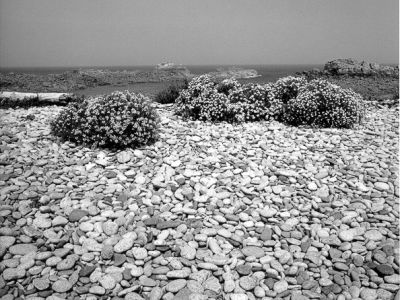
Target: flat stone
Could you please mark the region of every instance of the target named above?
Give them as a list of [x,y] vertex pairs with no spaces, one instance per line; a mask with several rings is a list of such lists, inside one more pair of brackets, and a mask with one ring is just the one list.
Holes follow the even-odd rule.
[[273,288],[276,293],[278,293],[278,294],[283,292],[287,290],[288,288],[288,284],[286,280],[283,280],[275,282]]
[[366,232],[365,231],[364,237],[368,239],[374,241],[378,241],[383,239],[383,236],[380,231],[373,229],[374,230],[370,230]]
[[189,260],[193,260],[196,256],[196,249],[188,245],[184,245],[183,247],[180,247],[181,252],[180,253],[182,257],[187,259]]
[[3,277],[5,281],[20,279],[25,277],[26,271],[22,268],[16,267],[18,268],[8,268],[3,271]]
[[72,222],[76,222],[83,218],[83,217],[88,215],[89,213],[88,211],[80,209],[76,209],[72,210],[68,217],[69,221]]
[[171,281],[165,287],[168,292],[176,293],[182,289],[186,286],[186,282],[188,282],[184,279],[179,279]]
[[16,255],[23,255],[27,254],[31,252],[37,252],[37,246],[33,244],[16,244],[11,246],[10,245],[9,251],[11,254]]
[[113,289],[115,287],[116,283],[116,282],[113,276],[109,275],[104,275],[99,281],[99,282],[104,289],[109,290]]
[[69,291],[72,287],[72,285],[68,280],[62,279],[55,281],[52,286],[53,291],[57,292],[58,293],[63,293]]
[[140,260],[144,260],[148,255],[147,250],[144,248],[132,248],[131,250],[133,255],[135,259]]
[[377,291],[374,289],[366,288],[362,288],[360,294],[361,299],[366,300],[376,300],[377,298]]
[[255,279],[253,277],[249,276],[244,276],[239,279],[239,283],[240,287],[247,291],[253,290],[255,287],[257,283]]
[[390,188],[388,184],[384,182],[375,182],[374,185],[375,188],[380,191],[388,191]]
[[400,285],[400,275],[398,274],[392,274],[394,275],[385,276],[384,278],[385,282],[391,284],[395,284]]
[[33,280],[33,284],[37,290],[38,289],[40,291],[48,289],[50,285],[50,282],[48,278],[43,277],[41,278],[36,278]]
[[267,227],[265,228],[264,228],[260,236],[260,239],[263,241],[268,241],[272,239],[272,229]]
[[382,275],[385,276],[394,274],[394,270],[390,265],[386,264],[381,264],[376,267],[377,272]]
[[242,253],[246,256],[253,256],[257,258],[263,257],[265,255],[265,251],[262,248],[254,246],[247,246],[242,249]]
[[222,288],[221,284],[220,284],[218,279],[215,277],[213,276],[209,278],[204,282],[203,286],[205,290],[210,290],[218,294],[221,292]]

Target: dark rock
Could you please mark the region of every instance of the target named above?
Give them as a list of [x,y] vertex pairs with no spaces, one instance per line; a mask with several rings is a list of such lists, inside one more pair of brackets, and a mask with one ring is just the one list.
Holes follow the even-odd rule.
[[88,211],[80,209],[74,209],[69,215],[68,217],[70,222],[76,222],[78,221],[85,216],[87,216],[89,214]]
[[376,267],[376,271],[381,275],[385,276],[389,275],[393,275],[394,273],[394,268],[387,264],[381,264]]
[[94,265],[86,265],[84,266],[83,266],[81,270],[79,272],[79,276],[82,277],[86,277],[90,275],[96,268],[96,266]]

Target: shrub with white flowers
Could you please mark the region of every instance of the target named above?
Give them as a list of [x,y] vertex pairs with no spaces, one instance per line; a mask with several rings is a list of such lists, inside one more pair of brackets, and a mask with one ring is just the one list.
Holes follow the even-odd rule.
[[238,90],[241,86],[241,85],[237,80],[233,78],[228,78],[230,79],[225,79],[218,84],[217,87],[217,91],[226,95],[227,96],[232,92]]
[[229,121],[232,117],[228,103],[229,101],[226,95],[217,91],[217,83],[213,82],[209,75],[201,75],[201,76],[194,78],[189,84],[187,89],[181,91],[180,94],[175,103],[176,113],[181,116],[195,120],[210,121],[214,122],[217,121]]
[[359,123],[362,119],[365,113],[365,105],[362,96],[349,89],[344,89],[327,81],[317,79],[312,81],[300,88],[297,97],[288,100],[284,113],[284,121],[292,125],[309,125],[319,127],[351,128],[355,124]]
[[158,136],[158,130],[159,118],[155,110],[150,104],[150,99],[140,94],[126,92],[115,92],[110,95],[87,99],[82,102],[71,104],[64,109],[59,114],[51,123],[51,127],[52,133],[66,140],[82,144],[116,148],[136,147],[149,144],[155,141]]
[[306,79],[302,77],[287,76],[279,79],[275,82],[273,86],[274,90],[274,95],[276,100],[275,104],[276,109],[275,120],[282,121],[284,111],[286,104],[289,100],[297,97],[299,89],[307,83]]
[[252,121],[256,121],[268,119],[272,117],[274,109],[274,97],[272,85],[268,85],[262,86],[263,85],[249,83],[238,88],[232,91],[229,95],[229,100],[234,114],[235,120],[239,122]]

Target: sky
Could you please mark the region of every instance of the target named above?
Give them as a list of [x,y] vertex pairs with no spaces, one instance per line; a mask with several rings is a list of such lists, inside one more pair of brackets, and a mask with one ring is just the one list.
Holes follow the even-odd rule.
[[352,58],[382,63],[399,63],[399,0],[33,0],[0,0],[0,67],[98,66],[118,66],[153,65],[166,61],[189,65],[235,64],[322,64],[335,58]]

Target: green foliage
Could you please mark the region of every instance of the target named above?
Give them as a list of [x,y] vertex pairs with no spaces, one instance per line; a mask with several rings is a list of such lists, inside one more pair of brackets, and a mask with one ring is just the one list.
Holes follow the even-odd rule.
[[292,125],[309,125],[319,127],[351,128],[355,124],[359,123],[365,114],[365,105],[362,96],[349,89],[343,89],[324,80],[316,80],[311,81],[299,89],[297,97],[289,100],[284,110],[284,121]]
[[172,84],[166,88],[166,89],[159,92],[155,97],[155,102],[157,102],[161,104],[168,104],[175,103],[175,101],[178,97],[180,92],[182,89],[186,89],[188,86],[188,81],[186,80],[182,83],[176,83]]
[[136,94],[127,91],[123,92],[115,92],[110,95],[87,99],[82,102],[72,103],[60,112],[58,116],[51,122],[51,129],[53,134],[58,136],[65,140],[83,144],[115,148],[123,148],[130,147],[134,148],[154,142],[158,136],[158,130],[159,118],[155,110],[150,104],[150,100],[146,97],[140,94]]

